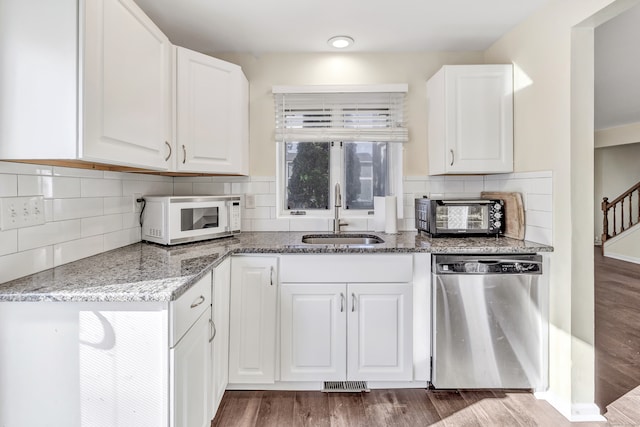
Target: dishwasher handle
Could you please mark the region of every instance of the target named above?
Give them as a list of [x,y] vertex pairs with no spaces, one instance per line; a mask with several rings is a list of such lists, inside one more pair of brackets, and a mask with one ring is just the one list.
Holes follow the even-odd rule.
[[481,258],[476,256],[462,257],[464,256],[450,257],[434,258],[433,273],[436,275],[447,275],[454,274],[461,275],[512,274],[542,274],[542,258],[538,255],[533,255],[520,258],[511,258],[498,256],[486,258]]

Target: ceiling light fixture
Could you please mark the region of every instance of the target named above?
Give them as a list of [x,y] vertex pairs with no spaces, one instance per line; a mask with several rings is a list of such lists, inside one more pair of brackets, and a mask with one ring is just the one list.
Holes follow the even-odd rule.
[[334,36],[328,40],[328,44],[332,47],[338,49],[344,49],[349,47],[353,45],[355,40],[351,37],[347,36]]

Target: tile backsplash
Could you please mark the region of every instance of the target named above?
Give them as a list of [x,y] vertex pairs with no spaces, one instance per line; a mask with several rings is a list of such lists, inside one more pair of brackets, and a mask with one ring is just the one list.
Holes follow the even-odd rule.
[[45,224],[31,227],[0,231],[0,283],[123,246],[140,241],[139,210],[133,202],[133,194],[172,194],[174,178],[159,176],[34,165],[6,162],[0,162],[0,197],[43,195],[45,199]]
[[[0,162],[0,197],[44,195],[46,224],[0,232],[0,283],[123,246],[140,241],[139,209],[133,201],[134,194],[170,194],[179,195],[228,194],[253,195],[256,207],[247,209],[243,202],[242,215],[242,231],[331,231],[331,219],[299,218],[277,218],[275,177],[171,177]],[[403,217],[398,224],[398,230],[414,230],[414,199],[426,195],[433,197],[478,197],[481,191],[517,191],[523,194],[526,223],[526,240],[552,245],[552,172],[534,172],[473,176],[406,176],[403,183]],[[345,231],[373,230],[373,218],[350,219]]]

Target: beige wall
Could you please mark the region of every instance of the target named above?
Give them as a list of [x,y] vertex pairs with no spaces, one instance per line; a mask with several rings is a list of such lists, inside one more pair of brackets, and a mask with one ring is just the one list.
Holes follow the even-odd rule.
[[241,66],[250,83],[250,174],[254,176],[275,176],[276,155],[274,137],[274,102],[271,90],[273,85],[360,84],[408,83],[409,91],[407,100],[408,110],[409,142],[406,146],[404,157],[404,175],[427,175],[426,120],[426,82],[443,64],[459,64],[482,63],[483,59],[481,52],[437,53],[426,53],[360,54],[356,53],[322,54],[266,54],[258,57],[248,54],[219,54],[215,56]]
[[[594,191],[594,209],[595,220],[594,236],[599,238],[602,233],[603,215],[600,206],[603,197],[608,197],[609,201],[612,201],[633,185],[640,181],[640,167],[639,163],[640,155],[640,143],[636,143],[595,149],[594,167],[595,180]],[[638,197],[635,193],[633,196],[633,212],[638,212],[637,207]],[[620,224],[618,210],[618,225]],[[609,221],[612,223],[612,216]]]
[[589,412],[589,404],[594,401],[593,298],[593,252],[591,231],[593,227],[593,28],[635,2],[626,0],[553,0],[536,14],[512,30],[484,53],[486,62],[514,62],[517,71],[516,80],[522,82],[514,96],[514,129],[515,137],[514,158],[516,171],[552,170],[554,179],[553,200],[554,207],[553,224],[555,249],[551,263],[550,393],[568,405],[564,412],[579,419],[582,408]]

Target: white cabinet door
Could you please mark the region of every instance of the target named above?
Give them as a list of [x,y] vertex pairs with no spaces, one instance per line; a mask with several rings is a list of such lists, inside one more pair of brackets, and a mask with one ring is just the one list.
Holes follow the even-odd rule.
[[183,48],[177,47],[176,83],[177,105],[176,114],[177,136],[177,170],[187,172],[200,172],[240,174],[248,174],[248,82],[239,66]]
[[84,24],[81,29],[84,36],[80,56],[83,60],[81,117],[83,117],[82,142],[79,148],[78,158],[82,159],[165,170],[170,168],[172,100],[171,89],[171,45],[168,39],[132,0],[95,0],[84,2]]
[[458,65],[445,66],[427,82],[429,165],[429,174],[499,173],[513,171],[513,81],[511,65]]
[[209,416],[213,419],[221,401],[227,386],[228,380],[229,356],[229,315],[230,281],[230,259],[228,258],[214,270],[212,317],[214,329],[211,342],[212,348],[212,355],[211,396],[209,400],[210,407]]
[[275,379],[275,352],[276,330],[277,292],[277,258],[271,257],[232,257],[231,268],[230,341],[229,364],[229,383],[273,383]]
[[392,381],[412,381],[413,358],[412,349],[412,284],[348,284],[348,317],[347,380]]
[[333,381],[344,380],[346,372],[346,285],[340,284],[282,284],[280,290],[281,354],[281,381]]
[[202,427],[211,425],[207,406],[210,370],[209,321],[209,312],[205,311],[198,320],[171,351],[172,356],[173,376],[173,385],[172,390],[173,406],[172,427]]

